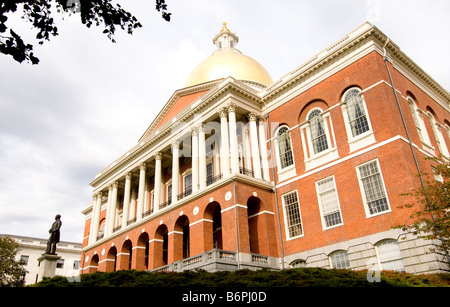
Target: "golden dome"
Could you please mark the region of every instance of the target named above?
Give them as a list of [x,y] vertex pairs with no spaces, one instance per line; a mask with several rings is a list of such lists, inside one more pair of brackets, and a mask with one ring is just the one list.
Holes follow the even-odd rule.
[[238,37],[233,33],[230,32],[224,22],[224,27],[219,34],[216,35],[213,41],[217,48],[215,52],[195,67],[189,76],[185,84],[186,88],[187,87],[223,78],[230,76],[238,80],[244,80],[253,81],[268,86],[273,82],[271,76],[262,65],[252,58],[241,53],[235,46],[238,41]]

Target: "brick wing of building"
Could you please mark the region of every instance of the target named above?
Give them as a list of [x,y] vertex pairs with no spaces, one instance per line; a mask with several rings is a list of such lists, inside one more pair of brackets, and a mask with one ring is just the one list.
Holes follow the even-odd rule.
[[433,244],[391,227],[409,222],[410,211],[396,207],[414,200],[400,195],[422,185],[417,175],[419,170],[432,174],[433,164],[423,158],[442,155],[449,160],[450,132],[450,95],[380,30],[369,23],[365,23],[277,81],[273,81],[263,66],[237,49],[238,37],[225,26],[213,39],[216,51],[196,67],[182,89],[176,90],[134,147],[98,173],[90,184],[93,188],[93,200],[83,211],[86,220],[81,265],[81,273],[129,269],[163,271],[178,271],[201,268],[209,271],[266,268],[277,269],[305,266],[309,267],[394,270],[415,273],[441,272],[447,270],[445,256],[429,251]]

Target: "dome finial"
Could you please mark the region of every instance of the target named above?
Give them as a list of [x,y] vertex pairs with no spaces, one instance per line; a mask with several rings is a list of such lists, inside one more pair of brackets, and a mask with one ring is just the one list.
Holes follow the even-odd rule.
[[228,31],[229,33],[229,29],[227,27],[227,22],[223,22],[223,30],[222,28],[221,32]]

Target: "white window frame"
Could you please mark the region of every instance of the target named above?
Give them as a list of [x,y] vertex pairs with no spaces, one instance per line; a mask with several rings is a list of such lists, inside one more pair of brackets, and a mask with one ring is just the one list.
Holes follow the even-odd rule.
[[185,181],[187,176],[191,175],[191,193],[189,194],[190,196],[193,192],[193,188],[192,173],[192,169],[189,169],[185,171],[182,175],[183,192],[184,194],[186,191],[186,183]]
[[[399,270],[394,270],[400,272],[405,272],[405,268],[404,264],[403,257],[401,254],[401,250],[398,241],[394,239],[385,239],[378,241],[375,245],[375,249],[377,257],[378,264],[380,269],[382,270],[389,270],[390,268],[391,267],[385,268],[387,266],[383,266],[383,263],[388,263],[397,262],[401,261],[403,269]],[[387,242],[395,242],[395,243],[398,248],[398,257],[397,257],[390,259],[386,259],[386,260],[382,262],[382,260],[380,256],[380,245],[385,243]]]
[[440,153],[444,156],[448,158],[449,156],[449,152],[444,138],[441,130],[441,126],[436,120],[434,116],[431,112],[427,112],[432,128],[438,147]]
[[[296,175],[295,163],[294,152],[292,144],[291,129],[286,125],[281,125],[276,129],[275,134],[274,144],[277,161],[278,165],[277,170],[278,177],[278,181],[283,181]],[[292,159],[292,164],[283,168],[281,166],[281,158],[279,148],[278,133],[280,129],[284,127],[288,129],[289,133],[290,149],[291,149]]]
[[[316,110],[320,110],[323,121],[325,133],[327,140],[328,149],[322,151],[318,153],[314,153],[312,138],[310,130],[310,121],[308,120],[304,123],[300,125],[300,132],[304,156],[305,160],[305,170],[307,171],[331,161],[339,158],[336,143],[332,122],[329,110],[325,111],[317,107],[308,112],[307,117],[308,119],[312,111]],[[335,145],[332,147],[332,140]]]
[[174,201],[172,198],[172,192],[171,190],[169,194],[169,187],[170,185],[172,190],[173,188],[172,183],[172,179],[169,179],[165,184],[166,200],[168,202],[170,197],[171,202],[169,203],[171,204],[167,203],[167,207],[168,206],[175,202]]
[[434,148],[431,144],[430,138],[429,137],[428,132],[423,119],[423,115],[422,111],[418,108],[416,103],[414,99],[410,96],[408,96],[407,101],[410,107],[415,125],[416,125],[416,129],[422,144],[423,149],[431,153],[434,153]]
[[336,267],[333,262],[334,257],[337,255],[345,255],[346,258],[345,261],[348,262],[348,266],[344,267],[340,267],[336,269],[350,269],[351,267],[351,263],[349,257],[348,252],[344,250],[337,250],[333,252],[328,256],[328,257],[331,269],[335,269]]
[[[366,218],[369,218],[388,213],[392,212],[392,211],[384,179],[382,172],[381,166],[379,162],[378,158],[376,158],[356,166],[356,170],[360,189],[366,215]],[[374,163],[372,162],[376,161],[378,169],[381,179],[382,187],[384,190],[385,195],[387,203],[388,209],[377,213],[371,214],[370,211],[367,201],[367,199],[360,172],[360,167],[361,167],[367,164]]]
[[[340,204],[339,197],[336,185],[336,183],[334,175],[330,176],[322,179],[315,182],[316,188],[316,192],[318,200],[322,223],[322,229],[324,230],[333,228],[338,227],[343,225],[343,218],[341,209]],[[323,211],[322,199],[319,193],[319,185],[320,183],[330,179],[331,178],[332,179],[335,193],[336,197],[337,205],[340,216],[340,218],[341,222],[337,224],[331,226],[327,226],[326,223],[325,217]]]
[[[345,91],[342,97],[341,108],[345,125],[348,138],[348,142],[351,153],[352,152],[362,148],[376,142],[369,114],[364,96],[364,92],[360,87],[355,86],[350,88]],[[362,106],[364,110],[368,125],[369,130],[357,136],[353,136],[348,116],[347,103],[345,99],[348,92],[356,89],[360,91],[361,98],[363,102]]]
[[[283,208],[284,218],[285,231],[286,237],[286,241],[287,241],[299,238],[304,236],[304,226],[302,221],[301,210],[298,194],[298,190],[293,190],[281,195]],[[288,213],[286,209],[286,204],[285,197],[294,193],[295,193],[297,199],[297,203],[300,222],[301,232],[301,234],[293,237],[291,237],[289,232]]]

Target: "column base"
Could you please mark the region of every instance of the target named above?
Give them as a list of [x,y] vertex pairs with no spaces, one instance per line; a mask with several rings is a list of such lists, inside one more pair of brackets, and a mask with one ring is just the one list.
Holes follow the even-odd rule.
[[44,254],[36,260],[40,261],[39,262],[39,267],[38,278],[37,282],[39,282],[45,277],[51,278],[55,276],[56,267],[57,261],[62,257],[55,254]]

